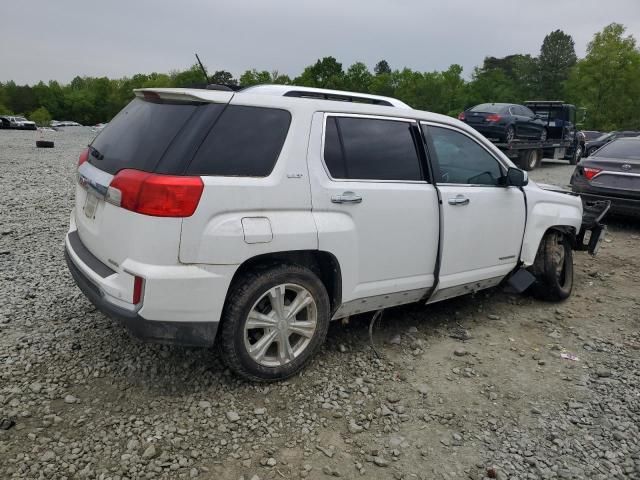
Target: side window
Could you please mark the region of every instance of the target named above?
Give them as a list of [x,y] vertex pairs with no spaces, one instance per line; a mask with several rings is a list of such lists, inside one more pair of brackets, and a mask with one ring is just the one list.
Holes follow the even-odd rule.
[[419,181],[423,179],[415,138],[412,128],[415,124],[411,122],[355,117],[338,117],[328,116],[326,125],[324,155],[326,165],[332,177],[336,179],[389,180]]
[[498,185],[498,181],[503,175],[503,171],[498,161],[474,140],[459,132],[445,128],[429,126],[428,131],[431,137],[437,158],[437,165],[434,165],[438,181],[442,183],[488,185]]
[[534,117],[535,115],[533,111],[526,107],[522,106],[520,107],[519,107],[522,111],[524,116],[530,117]]
[[286,138],[292,115],[287,111],[278,109],[246,106],[229,105],[220,116],[199,148],[187,170],[187,174],[196,175],[265,177],[269,175],[274,167]]

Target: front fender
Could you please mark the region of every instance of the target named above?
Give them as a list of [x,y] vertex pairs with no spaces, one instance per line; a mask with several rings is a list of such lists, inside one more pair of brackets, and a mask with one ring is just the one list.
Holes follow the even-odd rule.
[[582,204],[579,197],[571,195],[543,190],[533,183],[530,188],[526,186],[527,204],[527,221],[521,254],[521,260],[526,267],[533,264],[539,246],[543,236],[550,229],[555,228],[565,231],[569,229],[574,235],[579,232],[582,222]]

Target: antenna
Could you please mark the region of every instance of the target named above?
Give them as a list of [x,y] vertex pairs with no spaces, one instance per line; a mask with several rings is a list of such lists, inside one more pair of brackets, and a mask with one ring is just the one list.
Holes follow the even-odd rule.
[[202,71],[205,78],[207,84],[210,83],[207,72],[199,57],[197,53],[195,53],[195,56]]

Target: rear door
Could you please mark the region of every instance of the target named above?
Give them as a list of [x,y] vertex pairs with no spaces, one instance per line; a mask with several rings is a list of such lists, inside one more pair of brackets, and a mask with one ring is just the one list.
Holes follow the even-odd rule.
[[451,127],[433,124],[423,124],[428,147],[436,178],[436,183],[441,195],[443,216],[440,265],[438,289],[430,301],[437,301],[496,284],[515,267],[518,260],[523,237],[526,215],[524,194],[519,188],[499,186],[499,180],[506,172],[505,166],[484,146],[465,132]]
[[335,253],[341,266],[343,287],[343,306],[338,316],[419,300],[433,284],[439,232],[439,221],[437,193],[423,167],[419,130],[414,120],[400,118],[328,113],[317,113],[314,117],[308,158],[312,191],[313,213],[318,229],[319,249]]

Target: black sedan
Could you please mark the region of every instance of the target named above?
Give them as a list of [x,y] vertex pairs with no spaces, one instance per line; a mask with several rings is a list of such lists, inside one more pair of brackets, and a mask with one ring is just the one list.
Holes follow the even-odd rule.
[[584,151],[587,156],[591,155],[597,150],[604,145],[618,138],[629,137],[636,137],[640,135],[640,132],[636,131],[615,131],[606,133],[593,140],[587,140],[585,144]]
[[492,140],[496,139],[508,143],[518,140],[533,140],[546,141],[547,137],[546,124],[542,118],[527,107],[521,105],[502,103],[485,103],[473,107],[459,114],[458,119],[468,124],[488,138]]
[[611,200],[611,212],[637,216],[640,216],[640,137],[628,137],[626,138],[619,138],[605,145],[589,157],[582,159],[575,169],[570,181],[573,191],[580,194],[585,200]]

